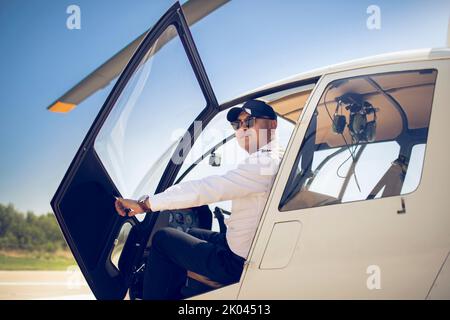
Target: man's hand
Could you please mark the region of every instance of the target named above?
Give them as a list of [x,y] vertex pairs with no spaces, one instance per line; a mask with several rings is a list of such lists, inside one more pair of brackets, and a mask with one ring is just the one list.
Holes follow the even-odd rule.
[[139,204],[138,201],[130,199],[116,198],[115,205],[116,210],[118,214],[125,217],[126,216],[133,216],[137,214],[144,213],[144,211]]

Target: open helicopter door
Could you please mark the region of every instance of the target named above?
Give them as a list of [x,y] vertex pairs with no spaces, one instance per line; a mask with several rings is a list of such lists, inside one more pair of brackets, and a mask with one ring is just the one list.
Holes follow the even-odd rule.
[[208,121],[217,110],[217,102],[194,43],[181,7],[178,1],[166,12],[144,38],[117,81],[82,143],[51,202],[52,207],[68,244],[86,280],[97,299],[123,299],[128,291],[127,274],[121,270],[117,258],[125,245],[124,239],[132,227],[144,224],[152,230],[157,218],[157,213],[141,217],[122,217],[117,214],[114,207],[115,196],[135,197],[141,193],[159,193],[172,184],[184,158],[177,164],[170,155],[179,153],[180,144],[175,142],[171,134],[177,129],[181,129],[185,136],[193,132],[194,120]]

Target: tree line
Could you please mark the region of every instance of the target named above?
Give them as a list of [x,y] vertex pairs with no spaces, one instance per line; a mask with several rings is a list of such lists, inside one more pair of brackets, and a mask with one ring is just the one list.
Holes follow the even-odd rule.
[[63,237],[53,213],[49,213],[42,215],[37,215],[30,211],[24,214],[16,210],[12,204],[5,205],[0,204],[0,250],[14,250],[35,251],[54,252],[58,250],[64,250],[68,249],[67,245]]

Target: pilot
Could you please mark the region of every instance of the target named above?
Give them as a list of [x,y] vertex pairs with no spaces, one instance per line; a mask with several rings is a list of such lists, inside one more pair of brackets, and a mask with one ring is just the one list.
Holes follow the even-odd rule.
[[143,299],[181,299],[180,290],[185,284],[188,270],[192,271],[224,285],[231,284],[239,281],[259,221],[282,156],[276,137],[277,116],[272,107],[260,100],[249,100],[241,107],[234,107],[227,112],[227,119],[234,129],[238,144],[248,152],[248,156],[232,170],[222,175],[215,175],[196,180],[183,182],[173,186],[161,193],[153,195],[146,195],[137,200],[118,198],[115,205],[117,211],[121,216],[138,214],[146,212],[189,208],[232,199],[231,216],[226,221],[227,229],[226,234],[197,228],[191,229],[187,232],[168,227],[160,229],[154,234],[145,270],[143,295]]

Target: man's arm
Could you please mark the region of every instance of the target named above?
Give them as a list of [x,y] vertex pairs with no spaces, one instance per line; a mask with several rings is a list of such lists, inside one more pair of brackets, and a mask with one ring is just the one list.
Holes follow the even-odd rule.
[[199,206],[211,203],[243,197],[255,193],[261,193],[269,190],[273,180],[274,174],[269,174],[259,164],[245,163],[239,165],[236,169],[229,171],[223,175],[215,175],[206,177],[202,179],[183,182],[169,188],[163,192],[149,197],[150,208],[154,211],[180,209]]

